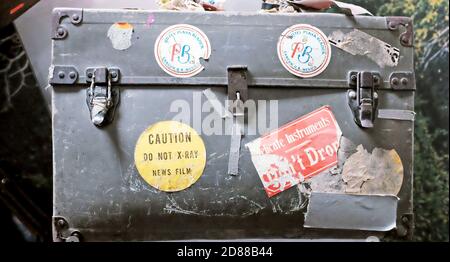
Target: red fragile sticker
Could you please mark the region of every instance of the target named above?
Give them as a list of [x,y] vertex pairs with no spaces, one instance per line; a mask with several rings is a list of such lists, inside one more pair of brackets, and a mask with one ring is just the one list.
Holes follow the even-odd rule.
[[262,181],[267,194],[271,197],[283,191],[288,189],[304,180],[336,166],[337,162],[337,153],[339,146],[339,140],[342,133],[329,106],[324,106],[283,126],[278,129],[251,142],[246,145],[250,149],[252,161]]

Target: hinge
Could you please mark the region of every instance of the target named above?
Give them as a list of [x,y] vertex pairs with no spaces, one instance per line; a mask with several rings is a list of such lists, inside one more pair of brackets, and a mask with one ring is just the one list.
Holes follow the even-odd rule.
[[53,10],[52,19],[52,39],[56,40],[60,39],[64,39],[68,34],[67,28],[60,24],[62,19],[65,17],[69,17],[72,24],[77,25],[81,23],[83,19],[83,13],[81,8],[57,8]]
[[399,30],[400,25],[406,28],[404,32],[400,34],[400,43],[404,46],[408,47],[412,47],[413,45],[414,38],[413,27],[413,22],[411,18],[407,17],[404,17],[393,16],[389,17],[386,17],[386,21],[388,29],[391,30]]
[[382,82],[380,74],[376,72],[371,72],[364,71],[360,72],[349,72],[349,86],[353,89],[348,90],[347,95],[348,103],[351,109],[354,116],[354,120],[356,124],[363,128],[373,128],[378,105],[378,94],[376,91]]
[[90,117],[93,124],[98,127],[105,126],[113,121],[116,108],[119,103],[120,97],[120,90],[113,87],[113,83],[119,82],[120,76],[120,70],[117,68],[95,67],[97,68],[87,68],[86,73],[86,82],[91,83],[89,87],[86,91],[86,100],[90,113]]
[[81,233],[77,229],[71,228],[69,223],[68,223],[67,219],[61,216],[54,216],[53,219],[53,238],[55,242],[78,242],[82,241],[82,237]]

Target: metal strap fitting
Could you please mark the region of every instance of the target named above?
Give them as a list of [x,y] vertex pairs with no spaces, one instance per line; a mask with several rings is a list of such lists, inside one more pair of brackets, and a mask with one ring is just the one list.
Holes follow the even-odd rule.
[[228,167],[228,174],[235,176],[239,174],[238,169],[239,162],[241,141],[243,133],[245,116],[244,103],[247,99],[248,95],[247,70],[247,66],[230,66],[228,69],[228,109],[232,114],[233,116],[231,120],[233,122],[232,129]]
[[61,216],[54,216],[53,219],[53,238],[55,242],[81,242],[83,239],[82,235],[79,230],[72,228],[69,223],[67,219]]

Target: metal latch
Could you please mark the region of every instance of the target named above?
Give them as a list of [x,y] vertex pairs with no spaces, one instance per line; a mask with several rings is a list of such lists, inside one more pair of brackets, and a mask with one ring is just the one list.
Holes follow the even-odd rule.
[[236,65],[234,66],[230,66],[227,68],[228,72],[228,100],[232,102],[228,104],[229,111],[233,113],[234,108],[235,110],[235,105],[237,101],[241,102],[245,102],[248,98],[248,89],[247,70],[247,66],[241,65]]
[[244,133],[245,110],[244,103],[248,97],[247,66],[242,66],[230,66],[227,68],[228,72],[228,109],[232,114],[232,121],[233,121],[230,145],[230,149],[228,167],[228,174],[234,176],[239,174],[238,169],[240,153],[241,140]]
[[379,73],[362,71],[363,72],[351,72],[349,75],[349,85],[352,89],[348,90],[347,95],[349,105],[353,113],[355,122],[362,128],[373,128],[378,105],[378,94],[376,91],[379,86],[381,82],[381,78]]
[[86,100],[90,113],[90,117],[93,124],[98,127],[105,126],[113,121],[115,110],[119,102],[120,92],[118,88],[113,88],[111,83],[117,83],[119,79],[120,70],[116,68],[96,67],[98,68],[88,68],[86,71],[86,82],[91,83],[90,87],[86,90]]

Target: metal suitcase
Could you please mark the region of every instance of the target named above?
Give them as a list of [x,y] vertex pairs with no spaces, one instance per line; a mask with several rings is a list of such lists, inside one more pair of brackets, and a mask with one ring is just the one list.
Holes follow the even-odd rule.
[[[361,16],[321,13],[275,14],[210,12],[203,13],[132,10],[100,10],[59,8],[54,10],[52,20],[52,63],[48,78],[52,86],[54,188],[53,232],[55,241],[109,241],[265,239],[365,239],[371,236],[405,238],[412,234],[413,224],[412,196],[413,168],[414,74],[413,70],[412,23],[411,18]],[[336,152],[331,152],[334,166],[313,176],[295,177],[300,180],[271,195],[264,188],[259,172],[271,156],[255,161],[260,155],[251,151],[251,142],[266,136],[269,131],[286,130],[281,127],[318,110],[330,110],[340,130]],[[220,115],[223,130],[246,128],[256,115],[272,118],[271,106],[277,107],[277,126],[259,129],[254,134],[240,133],[206,134],[200,130],[204,121],[215,109],[229,115]],[[158,156],[145,153],[152,145],[167,143],[158,149],[182,147],[201,156],[185,154],[184,161],[154,162],[144,167],[135,159],[144,151],[145,161]],[[186,125],[197,131],[194,138],[182,133],[164,133],[171,136],[159,137],[149,128],[159,123],[162,130],[181,116],[191,120]],[[195,173],[197,177],[181,188],[173,188],[163,176],[181,177],[186,170]],[[230,101],[267,101],[264,105],[256,103],[256,112],[247,112]],[[155,173],[154,164],[173,165],[172,174]],[[196,48],[169,43],[175,37],[193,42]],[[198,141],[191,146],[177,145],[192,139]],[[190,109],[182,115],[179,109],[184,106]],[[181,101],[182,106],[173,108],[174,101]],[[383,181],[373,177],[382,172]],[[197,50],[205,50],[201,59]],[[227,119],[236,120],[227,127]],[[210,111],[202,110],[206,102]],[[353,180],[357,186],[350,188]]]

